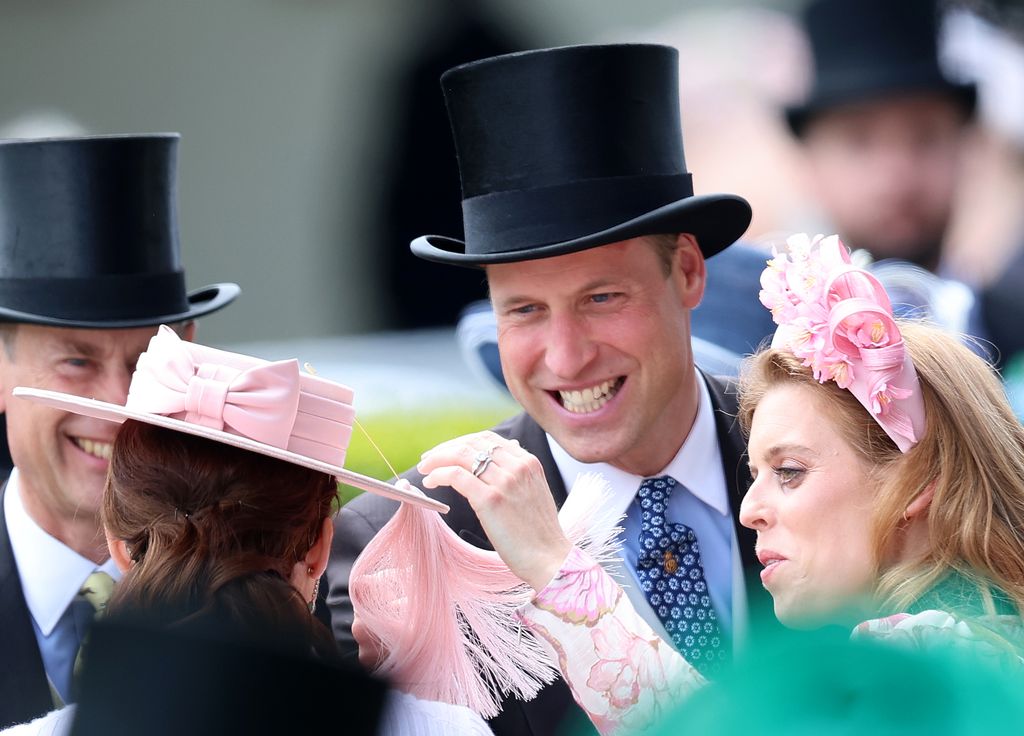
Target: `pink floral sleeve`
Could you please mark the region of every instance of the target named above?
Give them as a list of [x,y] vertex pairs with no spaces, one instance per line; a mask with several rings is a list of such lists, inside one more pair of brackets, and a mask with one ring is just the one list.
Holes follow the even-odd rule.
[[705,679],[668,643],[662,640],[638,614],[619,585],[593,558],[579,548],[573,548],[555,578],[518,612],[520,620],[553,648],[559,668],[575,699],[602,734],[611,734],[620,730],[639,731],[659,721],[662,715],[703,684]]

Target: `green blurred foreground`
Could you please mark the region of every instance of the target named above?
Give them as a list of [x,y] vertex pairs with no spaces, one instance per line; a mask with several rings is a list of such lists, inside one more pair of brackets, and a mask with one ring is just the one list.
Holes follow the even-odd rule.
[[[623,728],[621,736],[640,733],[650,736],[933,736],[999,736],[1024,733],[1024,669],[1015,657],[999,657],[981,649],[938,646],[915,648],[874,641],[851,641],[847,630],[836,627],[817,631],[783,631],[747,651],[728,672],[675,707],[653,714],[657,725],[638,732]],[[561,729],[560,736],[574,736],[591,732],[575,721]]]

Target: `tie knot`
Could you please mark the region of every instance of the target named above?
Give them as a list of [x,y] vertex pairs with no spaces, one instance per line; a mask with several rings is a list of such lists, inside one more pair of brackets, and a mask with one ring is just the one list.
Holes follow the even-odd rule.
[[79,594],[91,604],[97,616],[103,613],[113,592],[115,583],[113,579],[108,573],[101,571],[96,571],[88,576],[80,589]]
[[667,475],[644,479],[641,484],[636,497],[642,502],[646,501],[666,503],[677,484],[675,479]]
[[[677,481],[668,475],[643,479],[637,494],[637,501],[640,510],[641,532],[648,533],[654,530],[665,530],[668,525],[666,513],[670,496],[677,485]],[[657,536],[662,536],[665,531],[660,531]]]

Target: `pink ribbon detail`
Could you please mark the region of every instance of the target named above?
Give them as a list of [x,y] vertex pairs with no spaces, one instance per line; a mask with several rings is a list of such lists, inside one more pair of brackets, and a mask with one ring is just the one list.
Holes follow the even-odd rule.
[[194,424],[239,435],[283,449],[287,448],[296,416],[300,391],[299,367],[297,360],[270,362],[254,361],[252,368],[240,369],[217,363],[195,361],[187,343],[183,341],[169,328],[162,326],[140,358],[130,387],[126,407],[138,411],[169,416]]

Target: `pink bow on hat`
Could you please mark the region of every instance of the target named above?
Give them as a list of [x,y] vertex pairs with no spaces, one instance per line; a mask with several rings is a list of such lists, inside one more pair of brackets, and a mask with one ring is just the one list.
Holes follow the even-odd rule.
[[924,430],[925,416],[918,378],[893,314],[889,297],[875,276],[852,265],[849,252],[836,236],[808,238],[805,234],[788,238],[788,254],[774,254],[761,276],[760,301],[770,309],[778,327],[771,347],[787,349],[809,367],[818,381],[834,380],[840,387],[850,391],[904,453],[918,441]]
[[296,416],[300,395],[300,378],[298,361],[293,359],[240,369],[219,363],[206,363],[195,360],[187,345],[168,326],[161,326],[145,352],[141,354],[130,386],[126,409],[174,417],[195,424],[240,435],[279,448],[287,448]]

